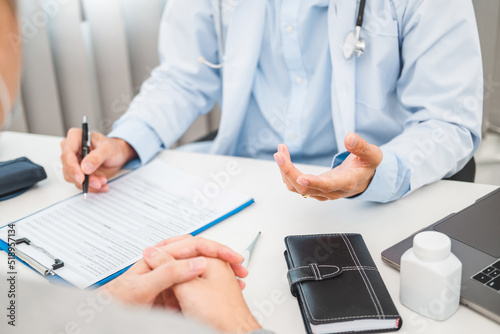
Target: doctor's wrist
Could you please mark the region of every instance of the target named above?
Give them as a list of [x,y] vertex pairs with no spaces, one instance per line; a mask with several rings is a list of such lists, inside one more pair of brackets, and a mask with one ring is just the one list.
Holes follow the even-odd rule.
[[120,148],[120,153],[121,155],[124,159],[124,163],[126,163],[139,157],[138,156],[138,155],[134,148],[127,142],[125,140],[118,138],[112,138],[110,139],[115,140]]

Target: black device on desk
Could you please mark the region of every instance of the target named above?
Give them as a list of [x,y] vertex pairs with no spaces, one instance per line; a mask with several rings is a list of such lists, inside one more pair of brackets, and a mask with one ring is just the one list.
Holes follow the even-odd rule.
[[14,160],[4,162],[0,162],[0,201],[6,200],[12,198],[21,194],[28,190],[38,182],[47,178],[46,172],[43,167],[34,163],[26,157],[22,157]]
[[[457,213],[451,215],[429,226],[423,230],[441,232],[449,236],[452,242],[452,252],[461,260],[463,268],[462,272],[461,303],[500,323],[500,188],[478,200],[472,205]],[[382,260],[399,270],[401,257],[405,251],[412,247],[413,237],[418,232],[382,252]]]

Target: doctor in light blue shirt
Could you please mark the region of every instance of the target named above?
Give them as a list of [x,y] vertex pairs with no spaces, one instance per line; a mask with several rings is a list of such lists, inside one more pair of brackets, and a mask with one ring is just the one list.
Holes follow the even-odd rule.
[[[84,173],[91,174],[91,191],[107,191],[106,179],[133,158],[138,158],[144,164],[151,160],[160,150],[171,147],[199,115],[208,113],[217,102],[221,106],[222,116],[218,134],[215,141],[188,145],[185,149],[211,153],[276,160],[288,190],[321,200],[351,197],[363,200],[387,202],[397,199],[424,185],[454,174],[471,159],[480,142],[482,111],[482,66],[478,34],[471,0],[367,0],[360,37],[367,43],[363,56],[346,59],[343,54],[344,39],[355,27],[359,2],[340,0],[223,0],[220,8],[218,0],[168,0],[160,29],[160,66],[155,69],[128,110],[116,123],[108,137],[94,133],[94,151],[79,164],[75,154],[81,137],[78,130],[72,129],[62,146],[65,179],[78,185],[82,183]],[[303,175],[291,161],[329,167],[322,175]],[[220,69],[208,64],[222,64]]]

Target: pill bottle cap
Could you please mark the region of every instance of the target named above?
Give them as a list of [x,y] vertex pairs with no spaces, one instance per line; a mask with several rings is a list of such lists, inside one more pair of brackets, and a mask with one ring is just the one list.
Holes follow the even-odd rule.
[[450,238],[446,235],[442,233],[433,231],[426,231],[418,234],[414,237],[413,242],[413,249],[415,254],[420,258],[427,260],[436,261],[446,259],[450,255],[451,251],[451,242]]

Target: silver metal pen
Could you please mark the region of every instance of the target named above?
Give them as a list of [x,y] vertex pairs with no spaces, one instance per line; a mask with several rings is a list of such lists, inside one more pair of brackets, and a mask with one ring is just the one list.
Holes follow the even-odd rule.
[[247,248],[242,254],[242,255],[244,258],[243,262],[242,263],[243,267],[247,268],[248,266],[252,255],[256,244],[261,234],[260,230],[257,235],[250,245]]

